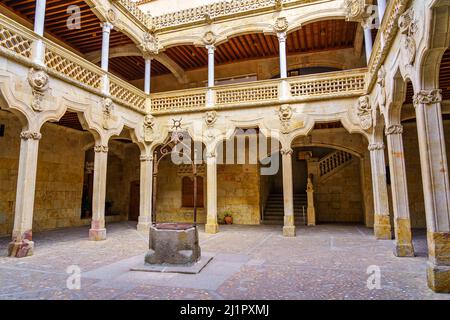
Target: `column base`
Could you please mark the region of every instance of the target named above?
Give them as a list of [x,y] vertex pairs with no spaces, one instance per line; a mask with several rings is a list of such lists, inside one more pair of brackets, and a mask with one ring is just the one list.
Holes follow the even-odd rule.
[[385,215],[375,214],[374,234],[376,239],[379,240],[391,240],[393,239],[392,234],[392,229],[391,227],[389,215]]
[[32,256],[34,252],[34,242],[26,239],[23,240],[18,242],[14,241],[10,242],[8,246],[8,256],[11,257],[17,258],[21,258],[29,256]]
[[89,240],[94,241],[99,241],[106,240],[106,229],[90,229],[89,232]]
[[217,234],[219,231],[219,225],[217,224],[206,224],[205,227],[205,233],[212,234]]
[[138,223],[137,226],[137,231],[142,232],[149,232],[151,224],[152,223]]
[[286,237],[296,237],[296,227],[294,226],[284,226],[283,229],[283,236]]
[[437,293],[450,293],[450,266],[435,266],[432,262],[428,262],[427,273],[427,277],[428,285],[430,289]]
[[394,255],[397,257],[413,257],[415,256],[414,249],[412,244],[400,244],[396,243],[394,250]]

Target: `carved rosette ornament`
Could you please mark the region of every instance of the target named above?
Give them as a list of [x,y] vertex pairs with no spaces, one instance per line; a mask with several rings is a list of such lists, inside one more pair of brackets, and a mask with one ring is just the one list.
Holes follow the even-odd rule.
[[406,60],[404,61],[407,66],[411,66],[414,64],[416,56],[416,42],[414,38],[417,31],[418,31],[417,20],[415,20],[415,16],[413,8],[409,8],[405,13],[400,16],[398,23],[399,28],[402,35],[401,40],[401,51],[402,55]]
[[442,102],[442,90],[438,89],[433,89],[435,90],[422,90],[415,94],[413,100],[414,106],[416,107],[422,104],[425,105],[433,104]]
[[398,124],[394,125],[391,125],[387,127],[386,126],[385,132],[386,136],[391,135],[401,135],[403,132],[403,126]]
[[273,29],[278,33],[285,33],[288,28],[288,21],[286,17],[280,17],[276,19]]
[[357,113],[356,113],[358,117],[360,125],[363,130],[368,130],[372,128],[374,123],[373,118],[372,109],[370,103],[369,96],[363,96],[358,99]]
[[205,33],[202,39],[204,44],[207,46],[212,46],[216,42],[216,38],[215,34],[211,31],[209,31]]
[[380,143],[373,143],[368,146],[368,150],[372,152],[373,151],[377,151],[384,150],[385,148],[385,146],[383,142],[378,142]]
[[344,4],[345,8],[346,19],[349,21],[354,21],[358,20],[364,15],[366,6],[365,4],[365,0],[345,0]]
[[109,9],[107,13],[107,18],[108,22],[113,23],[117,21],[117,16],[116,12],[112,9]]
[[207,111],[205,117],[205,122],[208,128],[209,127],[213,127],[216,122],[218,118],[217,116],[217,112],[215,111]]
[[154,128],[155,124],[155,119],[152,115],[148,114],[144,117],[143,127],[144,139],[145,142],[149,142],[153,141]]
[[110,124],[112,117],[113,105],[113,101],[109,98],[103,98],[102,103],[103,117],[103,121],[102,125],[104,129],[109,130],[110,128]]
[[42,138],[42,134],[38,132],[24,131],[22,133],[21,131],[20,138],[23,140],[40,140]]
[[146,33],[145,32],[143,41],[140,46],[145,55],[157,55],[159,52],[159,41],[157,37],[157,36],[152,33]]
[[34,111],[38,112],[42,111],[42,101],[45,93],[49,87],[49,77],[47,73],[42,70],[38,70],[31,68],[28,74],[28,81],[32,89],[33,98],[31,103],[31,107]]
[[94,152],[97,153],[107,153],[109,149],[108,146],[102,145],[98,145],[94,146]]

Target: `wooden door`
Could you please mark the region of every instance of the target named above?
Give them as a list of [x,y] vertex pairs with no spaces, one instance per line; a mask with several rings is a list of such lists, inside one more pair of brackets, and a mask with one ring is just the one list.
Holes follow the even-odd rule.
[[140,202],[140,182],[138,181],[132,181],[130,187],[130,196],[129,217],[129,221],[138,221],[139,216]]

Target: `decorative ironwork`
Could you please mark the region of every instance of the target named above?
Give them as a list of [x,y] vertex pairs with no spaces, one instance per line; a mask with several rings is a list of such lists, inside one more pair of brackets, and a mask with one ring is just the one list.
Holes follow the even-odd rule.
[[[160,229],[169,229],[180,230],[180,224],[174,223],[169,223],[158,225],[156,217],[156,208],[157,186],[157,179],[160,162],[167,156],[171,154],[174,149],[178,146],[182,146],[184,150],[191,150],[191,145],[186,145],[185,139],[190,135],[186,132],[175,129],[172,133],[171,138],[167,143],[163,145],[154,152],[153,161],[153,177],[152,200],[152,223],[155,228]],[[192,167],[194,195],[193,220],[193,227],[197,228],[197,179],[198,175],[197,166],[190,152],[183,155],[184,160]],[[182,229],[185,229],[192,226],[183,224]]]

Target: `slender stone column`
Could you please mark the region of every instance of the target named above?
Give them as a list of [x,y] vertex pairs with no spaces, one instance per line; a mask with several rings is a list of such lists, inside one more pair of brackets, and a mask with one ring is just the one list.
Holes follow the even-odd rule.
[[94,166],[93,189],[93,202],[92,207],[93,211],[91,228],[89,232],[89,239],[95,241],[106,240],[105,215],[106,184],[107,173],[108,145],[96,145],[94,148],[95,153]]
[[392,240],[392,235],[389,210],[389,204],[386,177],[386,170],[384,149],[385,149],[384,143],[378,138],[369,145],[372,179],[374,206],[374,233],[377,240]]
[[279,42],[279,48],[280,68],[280,78],[283,79],[287,78],[287,68],[286,47],[286,40],[287,36],[285,32],[279,32],[277,34]]
[[283,235],[287,237],[296,237],[296,229],[294,221],[294,215],[293,192],[292,167],[292,156],[293,150],[290,148],[281,150],[282,158],[282,166],[283,184],[284,206],[284,220]]
[[149,231],[151,223],[152,205],[152,201],[153,167],[153,156],[142,155],[140,159],[141,160],[140,173],[140,213],[137,228],[138,231]]
[[402,135],[403,131],[403,127],[398,124],[394,124],[387,127],[385,132],[387,137],[391,179],[392,185],[392,194],[394,215],[395,235],[395,255],[399,257],[410,257],[414,256],[414,251],[412,243],[411,225],[410,220],[409,205],[406,172],[404,154]]
[[367,63],[369,63],[373,48],[372,28],[370,27],[372,26],[368,21],[364,21],[362,24],[364,32],[364,36],[365,48]]
[[378,12],[380,25],[383,19],[384,14],[386,10],[386,0],[377,0]]
[[[36,6],[34,24],[34,32],[38,35],[42,37],[44,34],[45,16],[46,4],[46,0],[36,0]],[[44,45],[43,40],[39,38],[33,42],[32,49],[32,58],[35,63],[40,64],[44,64]]]
[[215,46],[213,45],[208,45],[206,46],[208,53],[208,87],[214,87],[215,83],[215,63],[214,59],[215,53]]
[[[109,51],[110,35],[112,28],[113,30],[113,26],[110,22],[106,22],[101,24],[102,28],[102,45],[101,66],[102,70],[103,70],[108,73],[109,63]],[[109,93],[109,79],[107,74],[105,74],[103,80],[103,93]]]
[[145,60],[145,76],[144,91],[146,94],[150,94],[151,86],[151,66],[152,58],[148,57],[146,57]]
[[217,217],[217,161],[215,153],[208,153],[207,156],[207,222],[205,226],[205,232],[211,234],[218,233],[219,229]]
[[12,236],[12,240],[8,247],[8,256],[20,258],[33,255],[34,243],[32,240],[32,229],[35,193],[39,141],[42,135],[38,132],[23,131],[20,136],[21,140],[16,197],[14,224]]
[[308,226],[315,226],[316,224],[316,218],[314,202],[314,189],[311,175],[308,179],[307,186],[307,222]]
[[429,262],[427,271],[429,287],[437,292],[450,292],[450,191],[447,159],[445,141],[442,118],[441,103],[442,99],[441,90],[422,90],[414,96],[414,104],[416,108],[416,114],[420,155],[425,207],[427,219]]

